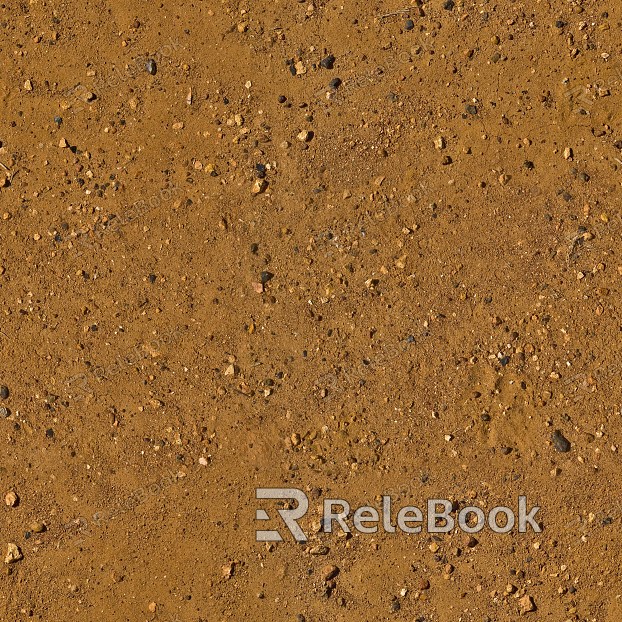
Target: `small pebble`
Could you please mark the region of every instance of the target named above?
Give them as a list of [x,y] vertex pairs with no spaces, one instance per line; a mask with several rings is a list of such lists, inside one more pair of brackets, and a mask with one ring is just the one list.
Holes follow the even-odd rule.
[[570,451],[571,445],[569,441],[565,437],[560,430],[555,430],[553,433],[551,438],[554,446],[557,451],[562,453],[566,453]]
[[261,283],[264,285],[271,280],[274,276],[275,275],[268,271],[262,271],[260,277]]
[[324,545],[317,545],[313,547],[309,550],[309,554],[316,556],[323,555],[327,555],[330,551],[329,547],[328,547]]
[[1,385],[0,388],[0,399],[7,399],[9,396],[9,390],[7,386],[5,385]]
[[42,533],[46,531],[46,525],[42,522],[34,521],[36,522],[32,522],[29,526],[29,530],[32,532],[37,534]]
[[521,614],[525,614],[536,610],[536,607],[532,597],[528,595],[524,595],[519,601],[519,603]]
[[464,538],[465,545],[469,548],[473,548],[478,544],[478,540],[476,538],[471,535],[466,534]]
[[406,19],[404,27],[406,31],[408,31],[413,30],[415,25],[414,24],[413,20],[409,19]]
[[157,67],[156,62],[152,59],[148,59],[145,66],[146,71],[151,75],[155,75],[157,72]]
[[322,568],[321,574],[323,581],[328,581],[336,577],[339,573],[339,568],[334,565],[327,565]]
[[313,135],[312,131],[306,130],[302,130],[302,131],[298,133],[297,138],[300,142],[307,142],[311,140]]
[[260,194],[264,192],[268,186],[268,182],[264,179],[257,179],[254,183],[251,189],[251,193],[255,195]]
[[5,504],[9,507],[16,507],[19,503],[19,498],[17,494],[13,491],[10,491],[6,493],[5,498]]
[[8,543],[7,548],[7,553],[5,557],[5,563],[9,564],[21,560],[23,556],[20,549],[17,544],[13,543]]
[[335,58],[332,54],[330,54],[320,61],[320,66],[325,69],[331,70],[334,66]]
[[335,78],[331,80],[329,84],[329,88],[335,90],[342,84],[342,80],[340,78],[336,77]]

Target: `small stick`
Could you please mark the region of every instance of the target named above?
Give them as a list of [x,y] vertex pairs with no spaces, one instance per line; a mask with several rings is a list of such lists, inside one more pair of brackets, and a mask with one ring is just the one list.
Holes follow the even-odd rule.
[[385,14],[380,16],[380,20],[385,18],[394,16],[398,16],[404,13],[408,13],[412,11],[414,9],[410,8],[403,8],[405,9],[400,9],[394,12]]

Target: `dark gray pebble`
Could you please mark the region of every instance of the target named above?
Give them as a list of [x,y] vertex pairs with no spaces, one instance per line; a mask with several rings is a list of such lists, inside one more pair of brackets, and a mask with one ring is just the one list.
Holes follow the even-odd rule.
[[152,59],[148,59],[145,66],[147,72],[151,75],[155,75],[157,72],[157,67],[156,62]]
[[7,386],[5,385],[1,385],[0,388],[0,398],[3,399],[7,399],[9,396],[9,390]]
[[261,284],[265,284],[273,278],[274,276],[271,272],[267,271],[263,271],[260,276]]
[[552,435],[551,439],[556,450],[563,453],[569,452],[571,447],[571,443],[565,437],[560,430],[555,430]]
[[320,61],[320,66],[325,69],[333,69],[335,59],[334,55],[330,54]]

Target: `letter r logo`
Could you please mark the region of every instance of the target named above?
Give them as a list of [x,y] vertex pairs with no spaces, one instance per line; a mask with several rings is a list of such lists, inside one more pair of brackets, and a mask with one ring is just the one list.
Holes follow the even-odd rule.
[[[256,490],[256,499],[276,499],[287,500],[292,499],[296,500],[298,504],[296,508],[292,509],[279,509],[277,510],[285,524],[294,538],[298,542],[307,542],[307,537],[296,521],[301,518],[306,514],[309,505],[308,498],[302,490],[293,488],[288,489],[276,488],[260,488]],[[278,530],[256,530],[256,541],[261,542],[280,542],[284,540]],[[262,509],[256,509],[256,520],[270,520],[268,513]]]

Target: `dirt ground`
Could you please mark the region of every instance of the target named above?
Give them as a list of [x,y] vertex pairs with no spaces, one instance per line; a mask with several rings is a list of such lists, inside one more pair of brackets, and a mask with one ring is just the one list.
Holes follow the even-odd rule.
[[[152,3],[9,0],[0,5],[0,347],[0,548],[0,622],[220,622],[226,620],[468,622],[618,622],[622,617],[620,457],[622,321],[618,299],[622,291],[622,3],[589,0],[502,3],[464,0],[333,2],[327,0]],[[379,507],[381,495],[390,495],[396,507],[444,497],[460,507],[516,506],[520,494],[539,507],[540,531],[466,534],[324,533],[320,521],[323,498]],[[309,497],[310,511],[300,522],[309,542],[296,543],[276,514],[278,504],[254,498],[260,487],[299,488]],[[256,542],[256,509],[264,508],[284,537],[280,543]]]

